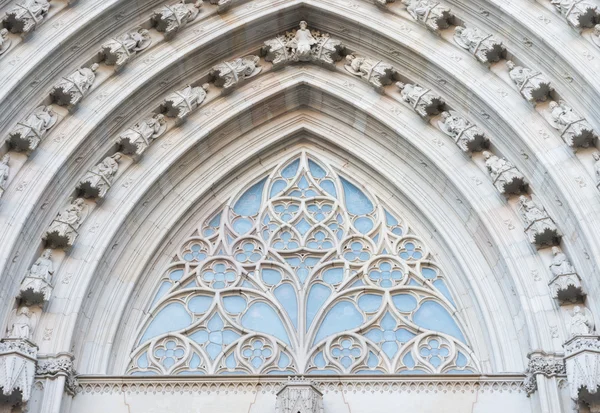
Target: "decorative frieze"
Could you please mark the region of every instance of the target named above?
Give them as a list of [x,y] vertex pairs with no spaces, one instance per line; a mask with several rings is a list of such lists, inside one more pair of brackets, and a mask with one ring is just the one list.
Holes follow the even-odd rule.
[[10,160],[10,154],[5,154],[0,161],[0,199],[2,196],[7,186],[8,179],[10,175],[10,168],[9,164]]
[[71,204],[58,214],[45,233],[43,237],[47,246],[51,248],[66,248],[72,246],[78,234],[77,230],[82,223],[85,204],[84,200],[81,198],[77,198],[71,202]]
[[549,112],[546,117],[553,127],[561,132],[561,137],[568,146],[575,147],[589,147],[597,136],[592,127],[583,117],[578,114],[569,106],[563,101],[558,102],[552,101],[549,104]]
[[546,377],[553,377],[566,374],[565,364],[561,355],[553,354],[540,351],[529,353],[528,358],[529,360],[524,383],[525,390],[529,396],[537,390],[537,376],[542,375]]
[[439,128],[446,134],[451,137],[459,148],[465,152],[473,152],[482,150],[485,147],[487,147],[488,141],[483,131],[467,119],[459,115],[453,111],[444,111],[441,115],[441,119],[438,123]]
[[12,43],[12,41],[8,35],[9,31],[5,28],[0,30],[0,55],[4,54],[10,47]]
[[527,196],[521,195],[519,198],[519,212],[525,225],[525,231],[530,242],[538,247],[557,245],[560,241],[560,234],[554,222],[549,216],[543,207],[540,206]]
[[551,0],[551,4],[556,8],[572,27],[578,30],[585,28],[589,28],[593,27],[600,17],[600,14],[597,6],[585,0]]
[[153,115],[138,122],[132,127],[121,133],[117,141],[121,152],[128,155],[141,156],[154,140],[161,136],[165,132],[167,128],[165,117],[163,114],[153,114]]
[[3,22],[4,27],[13,33],[22,33],[26,34],[36,29],[38,25],[42,22],[47,15],[50,8],[50,4],[48,0],[21,0],[12,8],[8,11],[4,17]]
[[351,54],[346,57],[347,62],[344,67],[349,73],[362,78],[372,85],[381,93],[383,92],[384,86],[390,85],[393,81],[397,70],[391,65],[378,60],[372,59],[367,57]]
[[118,71],[138,53],[148,48],[151,44],[151,39],[148,30],[140,28],[134,31],[125,33],[115,38],[113,38],[103,44],[100,53],[100,54],[106,65],[114,65],[116,70]]
[[159,9],[154,11],[151,19],[153,26],[158,32],[163,32],[166,39],[170,39],[180,30],[196,18],[202,5],[202,1],[199,0],[194,3],[186,3],[185,0],[180,1],[170,5],[166,5]]
[[98,64],[94,63],[90,68],[84,68],[78,69],[67,77],[63,77],[53,88],[51,91],[51,96],[54,102],[61,106],[65,106],[70,109],[76,106],[88,92],[94,81],[96,76],[95,73],[98,68]]
[[485,164],[495,186],[499,192],[505,195],[514,194],[519,194],[525,191],[526,187],[525,178],[515,166],[511,162],[504,158],[501,158],[488,151],[484,151]]
[[52,292],[52,279],[54,272],[54,266],[51,259],[52,255],[52,250],[46,249],[42,254],[35,262],[24,279],[21,284],[18,298],[19,298],[29,305],[34,304],[41,304],[50,300]]
[[424,25],[430,30],[436,32],[447,28],[452,24],[454,17],[449,8],[443,6],[438,2],[434,0],[402,0],[402,2],[407,8],[408,13],[410,14],[412,18]]
[[514,82],[522,96],[531,103],[546,101],[550,93],[553,89],[548,79],[540,72],[520,66],[509,60],[506,63],[509,69],[509,75],[512,81]]
[[200,87],[193,87],[189,85],[182,89],[169,94],[165,99],[162,105],[162,108],[166,116],[176,118],[176,122],[180,123],[205,100],[209,86],[208,84],[204,84]]
[[226,91],[232,89],[245,80],[250,78],[260,73],[263,68],[258,64],[260,59],[259,56],[250,55],[244,57],[235,59],[231,61],[221,63],[213,67],[210,72],[210,75],[215,85],[226,90]]
[[88,171],[77,187],[78,193],[85,198],[104,198],[104,197],[111,186],[119,167],[119,162],[122,156],[120,152],[108,157]]
[[47,132],[56,124],[58,117],[50,106],[40,106],[33,111],[29,116],[21,121],[9,132],[8,139],[10,147],[16,151],[21,151],[30,152],[35,150]]
[[582,288],[580,277],[571,263],[559,247],[554,246],[552,249],[553,257],[552,262],[549,267],[553,277],[549,283],[552,297],[561,301],[568,301],[575,302],[582,299],[584,294]]
[[505,51],[504,47],[500,41],[496,39],[493,35],[484,33],[479,28],[471,27],[457,26],[454,35],[454,40],[458,45],[467,50],[477,58],[480,62],[488,64],[499,61],[502,57]]
[[290,378],[277,394],[276,404],[275,413],[323,413],[323,393],[309,380],[301,377],[299,378]]
[[30,397],[35,375],[37,351],[37,346],[25,338],[5,338],[0,341],[0,388],[5,400],[10,404],[26,404]]
[[435,94],[429,89],[423,87],[417,84],[406,84],[401,82],[397,82],[396,85],[401,92],[402,100],[408,103],[418,115],[423,118],[427,118],[431,116],[436,115],[443,111],[444,105],[444,101],[441,96]]

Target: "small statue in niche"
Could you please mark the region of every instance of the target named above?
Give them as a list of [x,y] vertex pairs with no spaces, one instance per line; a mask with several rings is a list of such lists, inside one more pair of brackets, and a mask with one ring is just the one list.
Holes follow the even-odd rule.
[[95,63],[89,68],[82,68],[77,70],[67,77],[64,77],[52,88],[51,95],[56,103],[61,106],[66,106],[71,108],[77,105],[87,93],[94,81],[96,76],[95,73],[99,66],[99,65]]
[[554,246],[552,249],[553,257],[552,262],[549,267],[553,277],[549,284],[553,298],[556,298],[563,302],[566,301],[576,302],[582,298],[584,294],[582,288],[580,279],[575,269],[567,257],[558,246]]
[[596,44],[596,46],[600,47],[600,24],[596,24],[592,33],[591,32],[591,37],[592,41]]
[[139,52],[143,51],[150,46],[151,42],[150,36],[148,30],[140,28],[135,31],[128,32],[116,38],[113,38],[103,44],[100,53],[107,65],[115,65],[116,70],[118,71]]
[[525,178],[515,166],[505,158],[501,158],[488,151],[483,152],[486,166],[495,186],[499,192],[505,195],[522,193],[526,189]]
[[37,321],[37,316],[28,306],[22,306],[13,312],[13,321],[12,321],[9,333],[9,338],[16,338],[20,339],[31,340]]
[[113,179],[119,168],[119,162],[122,156],[120,152],[108,157],[88,171],[84,177],[80,182],[78,188],[79,192],[86,198],[103,198],[111,187]]
[[318,42],[316,40],[308,29],[306,21],[301,21],[299,25],[300,27],[296,32],[294,38],[288,43],[288,47],[289,47],[293,50],[292,59],[295,61],[311,61],[311,47]]
[[148,148],[152,141],[159,137],[165,132],[167,127],[165,118],[163,114],[155,114],[148,118],[144,119],[122,133],[120,135],[117,142],[120,146],[121,151],[126,154],[139,156]]
[[162,8],[153,12],[152,19],[152,23],[158,32],[163,32],[167,40],[171,38],[181,29],[196,18],[202,5],[202,1],[199,0],[192,4],[187,4],[185,0],[181,0],[180,2],[162,7]]
[[583,335],[589,335],[594,333],[595,327],[592,315],[589,309],[577,305],[573,309],[569,323],[569,332],[571,337]]
[[14,33],[22,33],[26,34],[36,29],[46,16],[50,8],[50,3],[46,0],[22,0],[16,4],[13,8],[6,13],[3,20],[4,27]]
[[556,226],[543,207],[538,206],[533,200],[523,195],[519,196],[519,212],[525,224],[525,231],[531,243],[539,247],[555,245],[560,241],[560,235]]
[[546,100],[553,89],[548,79],[539,72],[534,71],[528,68],[518,66],[509,60],[506,63],[509,69],[509,75],[511,79],[517,86],[522,96],[527,100],[532,103]]
[[57,114],[52,110],[50,106],[40,106],[31,114],[25,119],[20,122],[9,132],[8,141],[12,149],[16,151],[24,151],[29,152],[35,150],[45,135],[57,122]]
[[440,30],[448,28],[453,20],[453,16],[449,8],[441,6],[439,2],[432,0],[402,0],[402,3],[407,6],[407,10],[413,19],[423,24],[430,30],[437,32]]
[[441,115],[441,121],[438,121],[438,125],[444,133],[453,138],[458,147],[465,152],[472,151],[478,151],[487,145],[487,138],[482,130],[465,118],[451,111],[444,111]]
[[226,90],[233,88],[244,80],[252,77],[258,74],[263,69],[258,64],[260,57],[253,55],[235,59],[232,61],[221,63],[212,68],[210,74],[214,80],[214,84],[219,87],[222,87]]
[[346,62],[345,69],[350,73],[356,76],[359,76],[374,86],[379,92],[383,92],[383,87],[391,84],[396,70],[389,64],[384,63],[380,61],[361,56],[351,54],[346,56]]
[[204,84],[200,87],[187,86],[182,89],[172,93],[166,97],[162,105],[164,111],[167,117],[173,117],[177,118],[177,122],[181,122],[205,100],[209,86],[208,84]]
[[426,118],[430,116],[439,114],[443,110],[444,102],[442,98],[434,94],[429,90],[417,84],[405,84],[401,82],[397,82],[396,85],[401,91],[401,96],[404,101],[410,104],[414,111],[418,113],[421,117]]
[[0,32],[0,55],[4,54],[10,47],[12,42],[13,41],[9,38],[8,33],[9,33],[7,29],[1,29]]
[[599,187],[600,185],[600,152],[596,152],[593,154],[594,162],[594,170],[596,182],[596,186]]
[[486,64],[499,61],[504,52],[504,48],[501,42],[493,37],[491,34],[486,34],[482,32],[477,28],[469,28],[462,26],[457,26],[454,35],[454,39],[457,44],[471,53],[481,62]]
[[556,102],[552,100],[549,104],[550,113],[548,117],[548,120],[554,128],[560,131],[562,139],[571,147],[589,147],[596,136],[591,125],[585,119],[579,115],[569,106],[563,101]]
[[551,264],[550,269],[554,277],[555,276],[568,275],[576,272],[574,268],[568,259],[566,255],[562,252],[560,248],[556,246],[552,247],[553,259]]
[[77,198],[68,206],[64,210],[60,212],[51,224],[44,236],[47,245],[51,248],[63,248],[72,246],[74,241],[77,236],[77,230],[82,222],[85,203],[82,198]]
[[585,28],[591,28],[600,16],[597,7],[591,3],[584,0],[551,0],[551,4],[561,13],[572,27],[578,30]]
[[24,300],[27,304],[40,304],[49,300],[52,292],[52,287],[51,283],[54,272],[54,267],[51,259],[52,253],[51,249],[46,249],[42,254],[35,262],[21,284],[19,297]]
[[9,165],[10,159],[10,154],[5,154],[0,162],[0,199],[7,187],[7,183],[10,173],[10,169]]

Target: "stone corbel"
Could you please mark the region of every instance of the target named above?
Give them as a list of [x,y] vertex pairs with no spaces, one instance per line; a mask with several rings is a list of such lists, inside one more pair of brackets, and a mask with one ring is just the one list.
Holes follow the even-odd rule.
[[565,365],[563,358],[563,356],[555,353],[547,353],[541,350],[537,350],[528,354],[529,363],[525,373],[524,387],[528,395],[529,396],[538,390],[538,376],[553,377],[566,374]]
[[29,401],[35,376],[37,355],[38,347],[33,343],[27,339],[19,338],[5,338],[0,341],[0,388],[3,392],[0,396],[0,405],[4,404],[13,405],[24,405]]
[[287,383],[281,389],[277,394],[275,413],[323,413],[323,395],[319,389],[309,380],[302,377],[297,378],[289,378]]

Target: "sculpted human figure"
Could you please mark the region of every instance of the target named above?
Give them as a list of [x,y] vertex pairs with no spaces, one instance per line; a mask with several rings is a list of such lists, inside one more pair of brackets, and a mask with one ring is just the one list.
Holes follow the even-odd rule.
[[180,122],[184,119],[203,102],[206,97],[209,86],[208,84],[204,84],[200,87],[196,87],[188,86],[167,96],[163,104],[167,117],[176,117]]
[[288,43],[288,47],[290,47],[293,51],[292,58],[296,61],[311,61],[311,47],[318,42],[307,28],[307,21],[301,21],[299,25],[301,27],[297,30],[293,39]]
[[53,263],[51,259],[52,253],[51,249],[46,249],[39,258],[35,261],[26,277],[22,281],[20,288],[19,298],[28,304],[40,304],[49,300],[52,292],[52,287],[51,283],[54,270]]
[[443,110],[444,102],[440,96],[435,95],[429,90],[417,84],[405,84],[401,82],[397,82],[396,85],[400,90],[402,99],[411,105],[411,106],[421,117],[425,118],[439,113]]
[[550,123],[557,129],[561,131],[561,136],[569,146],[578,147],[589,147],[595,138],[595,134],[591,125],[563,101],[556,102],[552,100],[549,105],[550,113]]
[[592,33],[591,34],[592,41],[599,47],[600,47],[600,24],[596,24]]
[[476,151],[481,149],[487,140],[483,131],[481,130],[474,124],[465,118],[457,115],[448,111],[444,111],[441,115],[441,120],[438,124],[443,132],[452,137],[460,148],[464,151]]
[[0,196],[1,198],[7,186],[7,183],[10,172],[9,162],[10,160],[10,156],[9,154],[5,154],[0,162]]
[[0,55],[1,55],[6,52],[9,48],[11,44],[11,40],[8,35],[8,30],[4,28],[0,30]]
[[165,6],[158,10],[155,10],[152,16],[152,22],[157,31],[164,32],[165,38],[169,39],[173,36],[189,22],[194,20],[197,16],[202,5],[202,1],[199,0],[192,4],[184,2],[186,0],[182,0],[177,3]]
[[583,0],[551,0],[551,4],[563,15],[571,26],[579,30],[585,28],[593,27],[596,20],[599,15],[598,8],[590,2]]
[[479,60],[484,63],[497,62],[502,56],[504,49],[501,42],[495,39],[492,35],[483,33],[479,29],[461,26],[457,26],[455,30],[454,39],[457,44],[469,51]]
[[46,0],[22,0],[7,12],[4,18],[4,27],[14,33],[24,33],[26,34],[34,30],[43,20],[46,16],[50,8],[50,3]]
[[72,107],[78,104],[87,93],[95,79],[95,71],[99,68],[98,64],[94,63],[90,68],[82,68],[77,70],[67,77],[64,77],[52,88],[51,95],[56,103],[62,106],[67,106]]
[[594,324],[592,316],[590,312],[587,308],[583,308],[579,306],[575,306],[571,316],[569,329],[571,336],[586,335],[593,334],[594,330]]
[[214,80],[214,84],[225,89],[230,89],[244,80],[252,77],[259,73],[262,69],[258,64],[260,57],[253,55],[235,59],[232,61],[221,63],[213,67],[210,73]]
[[34,110],[34,112],[17,124],[9,133],[8,138],[11,148],[17,151],[32,151],[37,147],[48,130],[54,126],[57,120],[57,114],[53,112],[50,106],[40,106]]
[[525,224],[525,231],[529,238],[530,242],[540,247],[546,245],[556,245],[561,237],[556,226],[543,207],[538,206],[533,200],[523,195],[519,196],[519,212]]
[[558,276],[572,274],[576,272],[574,268],[568,259],[566,255],[562,252],[560,248],[556,246],[552,247],[553,258],[550,267],[553,276]]
[[139,52],[150,46],[151,42],[150,36],[148,30],[140,28],[138,30],[125,33],[118,37],[111,39],[102,45],[101,53],[107,65],[115,65],[117,70],[119,70]]
[[49,283],[51,279],[54,272],[53,263],[51,259],[52,254],[52,250],[46,249],[42,254],[35,262],[31,268],[29,274],[29,276],[43,279]]
[[77,235],[76,231],[80,226],[85,203],[82,198],[76,198],[71,204],[58,214],[44,235],[47,245],[52,248],[63,248],[72,245]]
[[509,69],[509,75],[512,80],[517,86],[521,94],[530,102],[545,101],[547,98],[552,88],[549,81],[540,73],[524,67],[515,65],[511,60],[506,63]]
[[494,184],[501,194],[506,194],[521,193],[525,188],[525,183],[524,176],[517,169],[514,165],[504,158],[501,158],[488,151],[484,151],[483,154],[485,159],[485,163],[489,173],[493,180]]
[[80,182],[78,187],[83,196],[91,198],[97,197],[101,198],[104,197],[111,185],[114,177],[119,167],[118,163],[122,156],[119,152],[114,155],[107,157],[101,162],[95,166],[88,172]]
[[383,86],[389,85],[393,82],[393,77],[395,73],[395,69],[390,65],[367,57],[351,54],[346,56],[346,62],[345,69],[350,73],[356,76],[359,76],[367,81],[377,88],[379,91],[383,91]]
[[31,339],[33,331],[35,327],[35,314],[31,311],[29,307],[25,306],[21,306],[16,312],[12,322],[9,334],[9,338]]
[[596,185],[599,186],[600,184],[600,153],[596,151],[593,155],[594,161],[594,169],[596,181]]
[[567,257],[558,246],[552,247],[553,258],[549,268],[552,274],[552,278],[549,285],[553,298],[558,298],[561,302],[568,301],[575,302],[579,300],[585,295],[582,287],[580,278],[575,269]]
[[140,155],[145,151],[152,141],[162,135],[166,130],[166,121],[163,114],[154,114],[154,115],[140,121],[130,128],[121,133],[117,142],[120,146],[121,151],[126,154]]
[[421,22],[426,25],[427,28],[436,32],[442,29],[448,28],[450,24],[450,21],[453,17],[449,9],[440,5],[440,3],[433,0],[402,0],[402,3],[407,6],[408,13],[416,20]]

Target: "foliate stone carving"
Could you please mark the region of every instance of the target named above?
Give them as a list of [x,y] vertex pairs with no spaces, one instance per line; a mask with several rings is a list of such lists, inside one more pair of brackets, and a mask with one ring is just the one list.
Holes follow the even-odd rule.
[[51,95],[54,101],[59,105],[71,108],[77,105],[83,98],[85,96],[92,85],[96,77],[95,72],[99,65],[95,63],[89,68],[82,68],[77,70],[67,77],[64,77],[52,88]]
[[78,387],[77,374],[74,368],[73,360],[71,355],[63,353],[51,358],[46,358],[38,362],[36,370],[36,376],[43,376],[49,378],[54,378],[59,376],[63,376],[66,378],[65,389],[70,395],[75,395]]
[[570,301],[574,302],[580,299],[583,295],[582,287],[580,278],[575,269],[567,257],[561,250],[560,248],[556,246],[552,248],[553,258],[552,262],[549,267],[553,277],[549,284],[553,298],[559,299],[561,301]]
[[551,0],[551,4],[553,4],[556,10],[560,12],[571,26],[579,30],[593,27],[597,19],[600,14],[597,7],[588,1],[582,0]]
[[505,49],[501,42],[495,38],[490,34],[485,34],[477,28],[469,28],[462,26],[457,26],[454,35],[454,40],[458,45],[467,50],[477,58],[481,63],[490,63],[499,61],[503,54]]
[[417,21],[425,25],[429,29],[436,32],[440,30],[448,28],[452,24],[453,16],[449,8],[442,6],[439,2],[432,0],[402,0],[403,4],[406,5],[408,13]]
[[515,63],[510,60],[506,63],[509,69],[509,75],[511,79],[517,86],[522,96],[527,100],[532,103],[546,100],[553,89],[548,79],[540,72],[534,71],[531,69],[516,65]]
[[0,32],[0,55],[4,54],[10,47],[12,42],[13,41],[9,38],[8,33],[9,33],[7,29],[1,29]]
[[591,38],[594,43],[599,47],[600,47],[600,24],[596,24],[592,33],[591,34]]
[[0,339],[0,387],[6,400],[9,404],[22,403],[26,403],[30,397],[35,375],[37,351],[37,347],[27,339],[11,338]]
[[323,413],[323,396],[318,388],[308,380],[303,378],[295,379],[288,379],[288,381],[277,394],[276,405],[276,413]]
[[424,88],[417,84],[405,84],[397,81],[396,86],[400,89],[402,98],[406,102],[410,104],[413,109],[423,118],[428,118],[429,116],[436,115],[443,111],[444,103],[443,99],[440,96],[436,95],[428,89]]
[[85,205],[83,198],[77,198],[67,207],[61,212],[57,216],[51,224],[49,228],[44,235],[44,239],[48,247],[53,248],[64,248],[72,246],[78,234],[77,231],[82,222]]
[[487,151],[483,152],[486,166],[495,186],[499,192],[505,195],[522,193],[526,188],[525,178],[515,166],[505,158],[501,158]]
[[301,21],[299,29],[266,41],[261,50],[261,54],[265,56],[265,60],[273,63],[273,67],[276,69],[290,63],[301,62],[313,62],[333,69],[335,62],[341,60],[344,47],[342,43],[338,40],[330,38],[328,34],[308,30],[306,21]]
[[136,123],[133,127],[129,128],[119,135],[117,143],[120,147],[121,152],[125,154],[139,156],[148,148],[151,143],[165,132],[167,127],[165,118],[163,114],[155,114],[152,116]]
[[9,132],[8,141],[11,147],[17,151],[32,151],[37,148],[44,136],[57,122],[57,115],[50,106],[40,106],[34,110],[34,112],[20,122]]
[[39,24],[44,20],[50,8],[50,3],[46,0],[22,0],[6,13],[3,21],[4,27],[13,33],[24,33],[26,34],[36,29]]
[[148,30],[140,28],[135,31],[125,33],[118,37],[111,39],[102,45],[101,51],[100,53],[107,65],[115,65],[116,70],[119,70],[139,52],[150,46],[151,40]]
[[552,126],[561,132],[562,139],[571,147],[589,147],[596,135],[591,125],[582,117],[563,101],[556,102],[552,100],[549,104],[550,112],[547,117]]
[[114,177],[118,170],[119,166],[119,162],[122,156],[119,152],[113,155],[108,157],[88,171],[82,180],[79,182],[78,189],[79,194],[87,198],[103,198],[111,187]]
[[204,83],[201,87],[193,87],[189,85],[182,89],[172,93],[166,97],[162,105],[162,107],[167,117],[172,117],[177,118],[177,122],[181,122],[194,110],[203,102],[206,97],[209,85]]
[[202,5],[202,1],[199,0],[194,3],[186,3],[185,0],[181,0],[180,2],[165,6],[158,10],[155,10],[152,16],[152,22],[157,31],[164,33],[166,39],[170,39],[181,29],[196,18]]
[[544,208],[535,203],[533,200],[523,195],[519,196],[519,212],[525,224],[525,233],[527,234],[529,241],[539,247],[555,245],[559,243],[560,239],[560,235],[554,221],[548,215]]
[[9,164],[10,160],[10,154],[5,154],[0,162],[0,198],[1,198],[7,186],[8,178],[10,174],[10,168]]
[[260,57],[253,55],[243,57],[235,59],[232,61],[221,63],[212,68],[210,74],[214,80],[214,84],[227,90],[231,89],[243,81],[256,75],[263,69],[258,64]]
[[474,124],[465,118],[452,111],[444,111],[441,115],[441,121],[438,121],[438,125],[444,133],[453,138],[458,147],[465,152],[479,151],[487,146],[488,141],[483,131]]
[[524,382],[525,390],[529,396],[537,390],[537,375],[541,374],[547,377],[552,377],[566,374],[565,364],[563,359],[561,356],[554,354],[549,354],[542,351],[529,353],[528,357],[529,359],[528,366],[525,373],[526,375]]
[[353,54],[346,56],[347,63],[345,65],[345,69],[350,73],[356,76],[359,76],[375,87],[379,92],[383,92],[383,87],[391,84],[397,71],[392,65],[376,60],[362,56],[357,56]]
[[33,304],[40,304],[46,302],[50,299],[52,291],[52,277],[54,273],[54,266],[51,258],[52,254],[52,250],[46,249],[42,254],[35,262],[21,284],[20,289],[19,298],[26,302],[28,305]]
[[600,336],[593,334],[581,334],[573,337],[564,344],[567,379],[570,389],[570,395],[573,400],[585,403],[593,407],[590,411],[595,413],[600,405],[600,398],[598,392],[600,385]]

